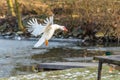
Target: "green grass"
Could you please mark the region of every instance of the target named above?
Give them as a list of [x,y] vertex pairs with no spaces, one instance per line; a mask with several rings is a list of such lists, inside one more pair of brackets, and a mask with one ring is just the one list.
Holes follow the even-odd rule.
[[[78,68],[63,70],[54,71],[44,72],[37,73],[33,74],[25,75],[21,75],[13,77],[5,78],[1,78],[0,80],[96,80],[97,78],[97,67],[92,67],[94,68]],[[113,73],[109,73],[108,71],[108,69],[109,71],[108,66],[103,66],[102,75],[102,80],[119,80],[120,78],[120,72],[116,70],[113,71]]]

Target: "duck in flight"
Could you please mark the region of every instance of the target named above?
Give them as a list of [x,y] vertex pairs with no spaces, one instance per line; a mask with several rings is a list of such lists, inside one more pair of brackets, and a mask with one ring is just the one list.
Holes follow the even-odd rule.
[[61,25],[55,24],[53,22],[53,16],[49,16],[51,17],[45,19],[44,22],[46,24],[40,24],[42,23],[38,24],[37,19],[34,18],[28,21],[27,24],[28,24],[27,28],[28,32],[30,32],[32,35],[37,36],[42,35],[40,39],[38,41],[34,46],[34,48],[39,48],[37,47],[41,46],[44,42],[47,47],[48,45],[48,39],[49,41],[52,37],[55,31],[59,29],[66,32],[67,31],[68,31],[66,27]]

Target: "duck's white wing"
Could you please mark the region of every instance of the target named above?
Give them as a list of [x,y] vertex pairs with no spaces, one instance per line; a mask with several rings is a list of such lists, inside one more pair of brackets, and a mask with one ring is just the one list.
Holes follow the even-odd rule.
[[45,29],[45,26],[41,25],[43,24],[38,24],[37,19],[32,18],[34,19],[28,21],[27,24],[28,24],[27,29],[30,33],[31,32],[32,35],[37,36],[43,33]]
[[44,28],[43,34],[41,38],[39,40],[34,46],[36,48],[42,45],[45,41],[45,40],[49,40],[50,39],[48,38],[52,36],[49,36],[53,34],[53,31],[51,26],[53,23],[53,16],[52,16],[48,18],[45,19],[47,20],[44,20],[45,24],[44,23],[45,27],[45,30]]
[[28,21],[27,24],[28,24],[27,29],[30,33],[31,32],[32,35],[37,36],[41,34],[46,30],[44,29],[49,29],[46,27],[48,27],[53,24],[53,16],[50,17],[45,19],[44,22],[45,23],[44,26],[42,24],[38,24],[37,19],[33,18],[33,19]]
[[46,26],[54,24],[53,23],[53,16],[49,16],[51,17],[45,19],[44,22]]
[[36,48],[40,46],[45,42],[46,43],[45,41],[47,40],[47,41],[52,37],[54,33],[54,29],[53,28],[49,28],[48,30],[47,28],[47,32],[44,32],[42,36],[39,40],[34,46],[34,48]]
[[34,46],[34,48],[36,48],[42,45],[45,41],[45,38],[42,34],[42,36]]

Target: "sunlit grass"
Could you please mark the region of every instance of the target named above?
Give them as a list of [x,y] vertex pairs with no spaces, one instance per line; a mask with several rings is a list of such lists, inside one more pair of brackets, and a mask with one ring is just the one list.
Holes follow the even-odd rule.
[[[93,67],[91,68],[77,68],[73,69],[61,70],[56,71],[42,72],[34,74],[24,75],[22,75],[14,77],[7,78],[1,79],[0,80],[29,80],[27,79],[32,80],[96,80],[97,78],[97,67]],[[109,68],[108,66],[103,66],[102,75],[102,80],[119,80],[119,79],[120,72],[116,70],[113,71],[113,73],[110,73],[108,72]]]

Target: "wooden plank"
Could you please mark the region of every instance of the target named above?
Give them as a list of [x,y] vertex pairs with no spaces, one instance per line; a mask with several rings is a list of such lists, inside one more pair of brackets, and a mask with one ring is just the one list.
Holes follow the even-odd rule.
[[87,63],[73,62],[57,62],[53,63],[42,63],[39,65],[39,69],[64,69],[75,68],[79,68],[90,67],[97,66],[97,63]]
[[120,65],[120,55],[112,55],[110,56],[95,56],[94,59],[99,60],[103,61],[102,62],[111,64]]
[[70,58],[62,58],[70,62],[71,61],[77,61],[75,62],[82,61],[89,61],[93,60],[93,57],[74,57]]
[[101,76],[102,66],[103,63],[106,63],[118,65],[120,66],[120,55],[111,55],[109,56],[95,56],[94,59],[99,60],[98,73],[98,75],[97,80],[101,80]]

